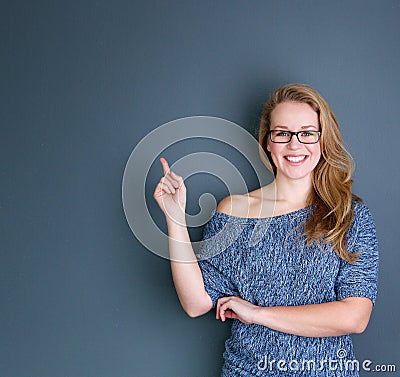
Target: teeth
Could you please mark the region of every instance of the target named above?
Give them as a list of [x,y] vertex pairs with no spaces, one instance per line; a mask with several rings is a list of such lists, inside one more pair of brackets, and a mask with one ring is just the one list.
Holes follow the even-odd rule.
[[304,156],[295,156],[297,157],[290,156],[286,156],[286,159],[290,161],[291,162],[299,162],[305,159],[306,156],[302,155]]

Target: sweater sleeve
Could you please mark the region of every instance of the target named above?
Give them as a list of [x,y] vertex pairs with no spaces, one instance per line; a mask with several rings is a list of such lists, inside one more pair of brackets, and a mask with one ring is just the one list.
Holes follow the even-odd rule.
[[237,296],[238,292],[231,278],[233,267],[230,258],[230,251],[234,246],[234,234],[238,231],[237,226],[223,218],[214,214],[205,226],[197,255],[199,265],[202,273],[205,289],[212,301],[213,307],[215,307],[216,303],[219,298],[233,295]]
[[354,209],[354,217],[353,224],[349,230],[348,235],[348,248],[350,252],[360,252],[359,256],[356,262],[352,263],[342,260],[340,262],[340,267],[335,286],[337,298],[339,300],[349,297],[365,297],[371,299],[372,303],[375,304],[377,293],[378,271],[379,259],[378,244],[374,220],[370,211],[365,204],[357,203]]

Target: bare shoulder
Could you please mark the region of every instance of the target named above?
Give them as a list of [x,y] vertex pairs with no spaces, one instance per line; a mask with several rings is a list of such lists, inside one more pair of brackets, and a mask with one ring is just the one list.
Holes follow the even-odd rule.
[[247,201],[247,195],[234,194],[236,195],[231,195],[226,197],[220,201],[216,209],[219,213],[220,212],[230,215],[237,216],[241,214],[240,208],[244,207],[245,205],[245,201]]
[[245,194],[237,194],[228,196],[220,201],[216,209],[219,212],[238,217],[267,217],[271,215],[274,201],[269,198],[272,194],[268,193],[272,190],[268,187],[264,187]]

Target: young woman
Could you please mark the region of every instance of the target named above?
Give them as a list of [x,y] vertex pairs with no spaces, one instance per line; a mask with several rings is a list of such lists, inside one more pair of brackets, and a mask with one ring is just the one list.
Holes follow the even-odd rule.
[[[344,147],[336,118],[326,101],[315,89],[303,84],[292,84],[276,89],[264,107],[259,132],[259,143],[270,160],[264,162],[274,173],[275,179],[273,183],[244,195],[232,195],[222,200],[204,229],[203,240],[202,253],[211,257],[197,262],[181,263],[177,260],[196,260],[185,223],[186,189],[182,178],[170,170],[167,161],[161,158],[164,174],[154,192],[154,197],[166,216],[173,278],[180,302],[189,316],[196,317],[216,307],[216,318],[225,321],[228,317],[233,319],[232,334],[225,344],[223,376],[357,376],[362,363],[355,359],[350,333],[362,333],[367,326],[377,294],[378,248],[374,221],[368,207],[351,191],[353,166],[351,157]],[[226,249],[216,255],[212,254],[214,236],[227,225],[241,227],[242,233]],[[264,230],[262,237],[255,243],[249,241],[256,226]]]

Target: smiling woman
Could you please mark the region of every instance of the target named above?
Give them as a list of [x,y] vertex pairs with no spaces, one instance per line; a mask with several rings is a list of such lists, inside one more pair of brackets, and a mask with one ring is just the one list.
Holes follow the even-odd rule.
[[[353,159],[344,146],[341,135],[339,124],[332,110],[326,101],[315,89],[303,84],[289,84],[274,91],[269,100],[265,105],[259,129],[259,142],[267,155],[278,184],[282,175],[293,174],[299,178],[304,178],[291,180],[297,189],[293,191],[293,186],[284,194],[287,198],[291,195],[304,199],[304,204],[313,203],[313,214],[304,226],[308,244],[322,237],[326,237],[326,241],[331,242],[335,250],[341,258],[349,262],[354,262],[357,258],[358,253],[348,253],[345,245],[347,232],[353,217],[353,202],[362,200],[352,193],[352,176],[354,169]],[[296,126],[319,131],[321,136],[317,143],[311,144],[297,143],[293,144],[290,140],[285,144],[274,143],[271,137],[271,131],[282,129],[287,130]],[[290,161],[290,158],[301,159],[301,152],[305,157],[304,164],[300,161]],[[289,169],[299,163],[299,169]],[[282,186],[278,193],[283,191]]]
[[[270,159],[264,163],[274,172],[275,178],[272,183],[244,195],[232,195],[222,200],[204,229],[202,249],[198,254],[214,256],[191,263],[182,263],[174,261],[176,255],[195,258],[185,222],[186,189],[182,177],[171,171],[166,160],[161,158],[164,174],[154,192],[154,197],[166,216],[170,241],[171,268],[176,290],[182,306],[189,316],[196,317],[216,307],[216,318],[222,320],[233,319],[231,337],[226,341],[222,376],[358,376],[358,370],[330,369],[324,361],[341,359],[344,366],[355,359],[350,333],[362,333],[367,326],[377,294],[378,248],[374,220],[367,206],[352,191],[353,160],[343,146],[338,123],[330,107],[317,91],[305,84],[290,84],[275,90],[264,108],[259,133],[259,143]],[[215,235],[224,232],[223,236],[228,246],[215,256]],[[241,236],[235,239],[225,226],[242,228]],[[262,229],[264,234],[255,242],[251,242],[253,234]],[[302,369],[301,360],[315,369]],[[296,361],[296,369],[289,369],[292,362]]]

